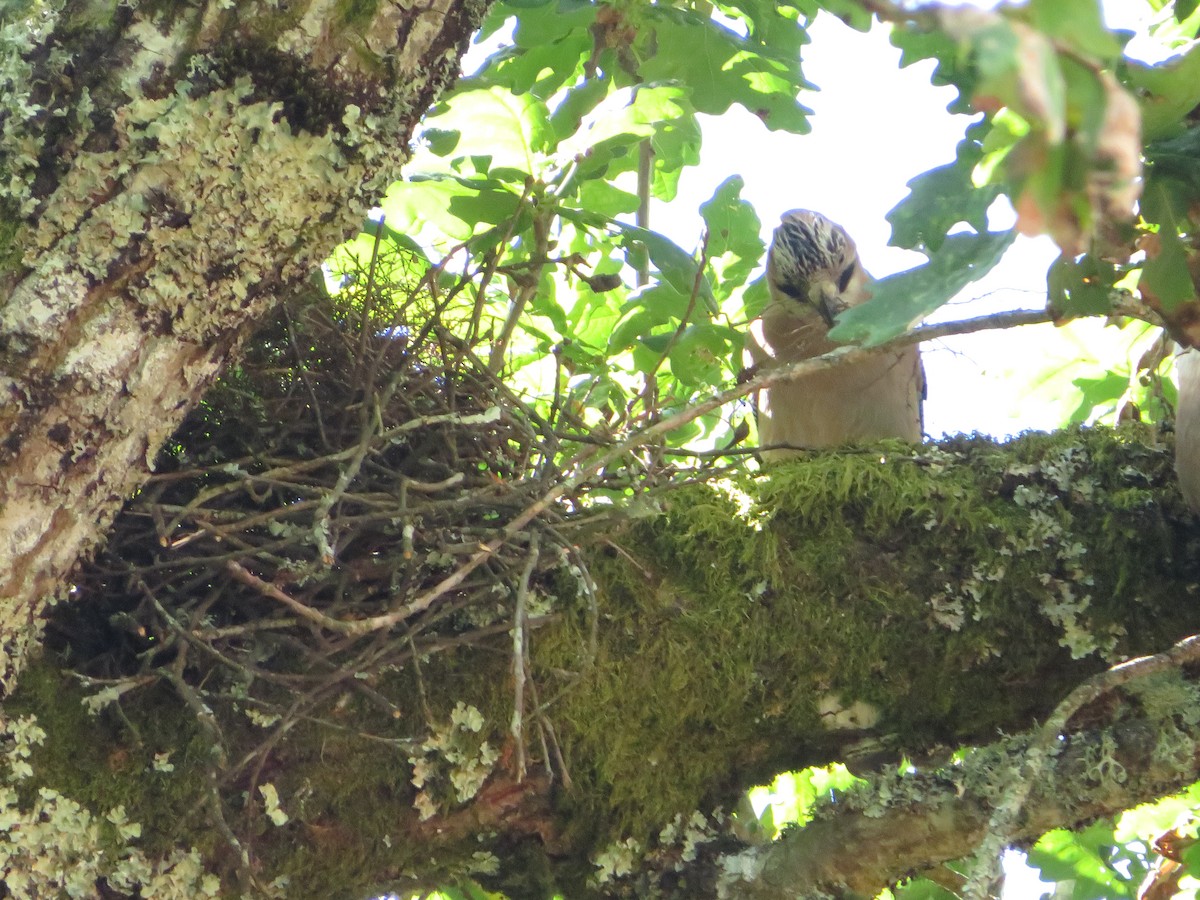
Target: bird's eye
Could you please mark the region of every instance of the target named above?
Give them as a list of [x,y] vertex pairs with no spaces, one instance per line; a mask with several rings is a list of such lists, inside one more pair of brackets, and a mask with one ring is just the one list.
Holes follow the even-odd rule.
[[854,265],[852,264],[845,268],[839,277],[838,282],[838,287],[840,292],[844,293],[847,289],[854,272]]

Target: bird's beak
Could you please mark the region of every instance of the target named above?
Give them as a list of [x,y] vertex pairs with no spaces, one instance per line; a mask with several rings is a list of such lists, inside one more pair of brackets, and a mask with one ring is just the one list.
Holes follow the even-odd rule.
[[835,318],[847,307],[841,299],[841,293],[833,282],[826,280],[819,280],[812,283],[809,290],[809,302],[818,312],[829,327],[833,327]]

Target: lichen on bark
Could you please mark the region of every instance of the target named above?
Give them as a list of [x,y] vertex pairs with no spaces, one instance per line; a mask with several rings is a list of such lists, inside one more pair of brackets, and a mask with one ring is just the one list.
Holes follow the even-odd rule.
[[0,689],[9,690],[28,650],[37,644],[43,607],[66,594],[71,567],[94,546],[122,502],[143,479],[158,447],[245,337],[249,324],[302,284],[314,265],[358,225],[375,192],[397,178],[416,119],[456,73],[457,60],[483,10],[482,3],[448,0],[418,10],[389,2],[343,17],[335,4],[130,4],[111,7],[67,0],[7,8],[0,22],[0,204],[17,218],[0,235],[4,274],[0,287],[0,495],[0,557],[10,562],[0,579]]

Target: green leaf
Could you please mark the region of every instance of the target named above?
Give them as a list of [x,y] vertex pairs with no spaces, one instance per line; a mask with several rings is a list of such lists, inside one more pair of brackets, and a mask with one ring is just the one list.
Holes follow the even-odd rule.
[[496,2],[490,6],[472,41],[472,47],[478,47],[487,42],[489,38],[501,31],[513,18],[516,11],[502,2]]
[[1113,841],[1111,824],[1099,822],[1078,833],[1057,829],[1046,834],[1027,855],[1029,864],[1040,870],[1047,881],[1074,882],[1072,897],[1080,899],[1092,897],[1113,900],[1131,897],[1136,886],[1120,876],[1107,862],[1112,857]]
[[456,93],[491,86],[505,87],[517,94],[530,92],[543,99],[547,99],[569,82],[577,78],[593,47],[592,37],[585,26],[565,27],[551,40],[529,47],[507,47],[489,57],[485,67],[473,77],[460,81]]
[[1181,305],[1196,300],[1195,286],[1188,266],[1187,251],[1179,234],[1189,229],[1188,207],[1196,196],[1187,186],[1167,177],[1161,177],[1156,166],[1153,177],[1148,180],[1141,204],[1142,217],[1149,223],[1157,224],[1157,253],[1148,254],[1142,270],[1141,284],[1152,293],[1168,314]]
[[1069,418],[1069,423],[1075,424],[1087,422],[1098,408],[1113,409],[1129,388],[1128,376],[1113,371],[1096,377],[1080,377],[1071,381],[1080,393],[1080,402]]
[[671,446],[685,446],[690,442],[698,438],[702,432],[702,428],[699,421],[692,421],[678,428],[670,430],[665,436],[665,440]]
[[1115,840],[1125,843],[1142,838],[1156,836],[1174,827],[1177,823],[1190,818],[1189,814],[1200,808],[1200,783],[1195,783],[1182,792],[1153,802],[1140,805],[1120,814],[1114,832]]
[[[798,54],[777,51],[752,43],[722,25],[691,11],[656,5],[647,11],[654,24],[656,51],[639,66],[639,76],[647,82],[676,81],[689,86],[697,111],[719,116],[737,103],[760,118],[769,129],[803,134],[809,131],[808,117],[812,112],[795,100],[798,90],[813,87],[802,77]],[[790,28],[800,29],[799,24],[791,23]]]
[[895,900],[955,900],[959,896],[927,878],[915,878],[903,883],[893,890]]
[[585,116],[592,111],[607,97],[613,86],[612,79],[606,76],[596,76],[585,80],[575,86],[569,88],[555,106],[550,117],[553,129],[560,141],[575,133],[580,127]]
[[774,807],[767,804],[758,820],[758,825],[759,833],[765,835],[773,837],[778,833],[774,819]]
[[979,233],[987,229],[987,211],[1001,190],[999,185],[976,187],[972,180],[973,170],[983,155],[982,143],[967,137],[958,146],[956,162],[930,170],[908,181],[909,195],[886,215],[893,228],[890,245],[911,249],[938,250],[951,228],[964,221]]
[[[623,306],[620,320],[612,329],[608,341],[608,351],[610,355],[633,347],[638,340],[653,345],[656,330],[668,325],[672,332],[687,312],[689,305],[689,295],[678,291],[668,284],[657,284],[649,287],[630,298]],[[665,340],[671,335],[658,332],[664,342],[658,348],[659,353],[666,348]]]
[[665,283],[674,289],[676,293],[688,299],[695,288],[699,300],[714,314],[718,311],[711,286],[691,255],[662,234],[622,222],[595,212],[558,207],[558,214],[567,220],[586,226],[607,228],[616,234],[618,243],[625,248],[627,254],[634,255],[644,250]]
[[579,186],[579,202],[581,206],[609,217],[636,212],[639,205],[639,198],[634,194],[620,189],[607,180],[599,178],[591,178],[581,182]]
[[979,71],[971,62],[969,56],[961,52],[957,40],[941,30],[920,31],[898,26],[891,31],[890,42],[902,51],[900,63],[902,68],[929,58],[935,62],[935,68],[930,80],[933,85],[958,88],[959,96],[946,107],[950,113],[974,115],[976,111],[969,100],[974,95],[979,78]]
[[694,388],[719,384],[725,380],[728,374],[728,361],[735,347],[741,348],[742,336],[724,327],[704,323],[687,326],[669,350],[669,360],[672,373],[687,387]]
[[[797,8],[798,4],[777,4],[768,0],[736,0],[736,2],[715,3],[716,8],[729,17],[744,24],[747,42],[757,48],[769,48],[772,53],[794,54],[798,59],[802,49],[809,41],[804,22],[816,14],[816,10],[802,15]],[[865,21],[869,23],[871,15],[856,4],[845,4],[838,0],[839,5],[850,8],[833,11],[834,2],[826,2],[821,5],[833,12],[849,24],[853,21],[852,27],[858,27]]]
[[428,261],[425,251],[417,242],[407,235],[398,231],[387,224],[386,219],[382,222],[372,218],[367,218],[362,224],[362,233],[374,239],[378,234],[383,240],[389,241],[398,248],[405,250],[417,256],[421,259]]
[[[587,0],[558,0],[547,4],[512,11],[517,13],[517,23],[513,36],[516,46],[525,49],[537,48],[550,44],[577,29],[588,29],[594,22],[599,6]],[[509,7],[508,3],[500,3],[501,8]]]
[[1114,264],[1088,253],[1078,260],[1061,255],[1051,266],[1048,275],[1048,302],[1053,309],[1068,317],[1102,314],[1112,311],[1112,288],[1120,276]]
[[1191,188],[1192,192],[1200,192],[1200,126],[1191,128],[1175,137],[1159,141],[1146,145],[1144,152],[1154,178],[1170,177]]
[[1162,223],[1158,230],[1159,252],[1153,257],[1147,259],[1144,265],[1141,283],[1153,293],[1166,313],[1170,313],[1182,304],[1196,300],[1196,292],[1187,263],[1187,253],[1180,236],[1172,224]]
[[1182,54],[1155,65],[1149,65],[1133,60],[1126,61],[1126,70],[1129,86],[1138,97],[1142,115],[1143,138],[1148,143],[1176,134],[1186,126],[1186,115],[1200,103],[1200,45],[1192,45]]
[[538,173],[538,156],[548,151],[553,134],[544,102],[530,93],[515,94],[500,86],[457,93],[446,102],[444,110],[429,121],[438,129],[459,131],[461,137],[455,151],[457,157],[490,156],[493,166],[515,169],[530,175]]
[[1156,224],[1167,223],[1173,225],[1177,222],[1189,222],[1189,207],[1192,202],[1193,195],[1186,185],[1166,176],[1161,170],[1155,169],[1143,193],[1140,206],[1141,215],[1145,221]]
[[700,160],[700,148],[702,137],[699,124],[694,115],[679,120],[660,130],[650,139],[652,150],[652,171],[651,196],[668,203],[675,198],[679,179],[684,169],[698,164]]
[[770,298],[765,276],[753,280],[742,293],[742,301],[744,306],[746,319],[750,319],[759,315],[765,308]]
[[706,276],[701,272],[694,258],[668,238],[657,232],[617,221],[611,219],[611,225],[619,231],[622,238],[621,242],[627,249],[635,252],[640,247],[644,247],[650,260],[665,282],[685,297],[690,297],[695,290],[698,297],[713,315],[718,309],[711,287]]
[[749,275],[763,259],[765,246],[760,236],[761,223],[753,207],[740,196],[745,182],[739,175],[728,177],[717,189],[711,199],[701,205],[700,212],[705,222],[708,236],[706,250],[712,269],[717,272],[723,293],[728,293],[731,288],[744,284]]
[[909,330],[915,323],[939,308],[968,284],[986,275],[996,264],[1015,238],[1016,231],[950,235],[924,265],[882,279],[871,286],[872,298],[867,302],[845,311],[830,332],[830,338],[839,342],[875,346]]
[[[638,169],[640,146],[648,140],[652,149],[651,195],[666,202],[674,197],[679,175],[684,168],[698,163],[701,133],[687,90],[676,84],[652,84],[612,92],[599,99],[590,95],[581,99],[575,109],[556,120],[555,127],[562,140],[557,150],[558,163],[570,172],[573,183],[588,179],[613,179],[622,173]],[[567,126],[573,126],[572,134],[562,135]],[[564,185],[562,191],[570,190],[571,185]],[[566,167],[573,159],[575,167]],[[608,91],[607,82],[600,86]]]
[[558,153],[566,158],[588,155],[582,164],[589,172],[602,170],[618,149],[635,145],[663,130],[670,124],[694,116],[685,89],[678,84],[641,86],[637,88],[610,93],[581,123],[577,131],[560,142]]
[[1119,57],[1122,51],[1122,42],[1106,28],[1098,0],[1030,0],[1027,9],[1028,18],[1038,30],[1060,43],[1096,61],[1109,62]]
[[416,233],[427,225],[435,227],[454,240],[462,241],[473,237],[482,225],[497,224],[512,216],[520,199],[504,183],[487,180],[469,180],[451,176],[414,176],[411,180],[393,183],[380,204],[388,223],[402,233]]
[[456,148],[461,137],[460,131],[431,127],[422,129],[420,137],[426,144],[430,152],[439,157],[449,156]]

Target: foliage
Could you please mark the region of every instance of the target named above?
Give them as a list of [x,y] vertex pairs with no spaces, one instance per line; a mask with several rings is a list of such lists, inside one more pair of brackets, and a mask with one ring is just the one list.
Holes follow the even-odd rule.
[[[1042,471],[991,471],[994,506],[895,477],[893,467],[931,465],[892,454],[892,469],[868,455],[836,457],[777,473],[760,487],[779,523],[833,531],[843,544],[798,539],[794,554],[731,526],[731,502],[680,484],[747,472],[745,405],[699,402],[738,379],[742,329],[764,306],[762,223],[731,176],[700,209],[705,230],[686,248],[649,226],[649,201],[671,202],[684,169],[699,162],[702,118],[742,105],[770,128],[803,135],[809,127],[800,57],[813,16],[833,13],[865,29],[868,7],[891,22],[905,61],[936,59],[935,81],[959,88],[958,110],[976,112],[952,163],[912,179],[909,196],[890,214],[894,244],[924,253],[928,263],[877,284],[873,300],[842,318],[839,338],[876,345],[902,334],[996,264],[1015,234],[989,231],[988,211],[999,196],[1012,200],[1022,233],[1051,233],[1063,251],[1047,285],[1056,317],[1108,313],[1134,289],[1185,338],[1195,286],[1200,185],[1195,48],[1166,64],[1145,65],[1123,56],[1124,38],[1105,29],[1094,0],[1043,0],[993,13],[843,2],[656,4],[523,0],[494,6],[482,34],[512,37],[429,114],[408,179],[392,186],[360,233],[326,263],[326,295],[284,309],[178,434],[78,590],[107,602],[77,606],[103,622],[56,621],[58,644],[89,677],[125,682],[204,653],[217,677],[170,682],[187,703],[212,702],[281,738],[299,723],[336,730],[344,695],[354,697],[355,727],[405,754],[422,815],[444,813],[471,799],[497,754],[476,718],[505,722],[523,703],[508,683],[473,714],[437,688],[401,711],[391,680],[411,671],[453,647],[518,640],[502,679],[569,680],[582,721],[572,723],[580,746],[608,741],[641,707],[696,718],[687,704],[666,710],[681,670],[700,653],[658,622],[686,607],[697,624],[753,641],[816,628],[812,621],[779,622],[762,597],[856,551],[857,529],[896,512],[990,535],[1020,517],[1057,526],[1087,504]],[[1029,527],[1018,539],[1029,554],[1027,608],[1007,618],[1023,624],[1050,609],[1055,639],[1073,659],[1121,647],[1124,609],[1075,604],[1075,545]],[[605,838],[704,799],[728,759],[699,760],[687,775],[667,765],[647,775],[644,754],[631,740],[580,784],[616,779],[613,821],[587,820]],[[1031,858],[1050,877],[1075,881],[1076,897],[1119,895],[1150,855],[1103,823],[1082,834],[1050,834]],[[1136,537],[1153,541],[1144,488],[1115,473],[1109,507],[1090,517],[1109,601],[1131,582],[1117,545]],[[968,625],[1003,577],[996,557],[947,577],[957,588],[932,604],[956,654],[984,659],[997,650]],[[642,559],[642,573],[704,573],[673,596],[647,593],[621,561],[584,564],[576,537],[604,530],[615,507],[623,518],[648,516],[623,559]],[[612,664],[624,635],[659,633],[635,662],[657,661],[640,694],[612,697],[610,708],[631,704],[621,722],[597,721],[587,693],[616,689],[591,670],[600,653]],[[1127,392],[1130,377],[1082,382],[1078,419]],[[869,695],[877,645],[837,657],[858,695]],[[729,682],[739,674],[731,662],[702,689],[729,718],[745,709]],[[536,697],[514,744],[537,732],[547,758],[558,748]],[[1194,5],[1178,3],[1159,31],[1190,38],[1200,21]],[[576,632],[528,648],[528,628],[564,615]],[[256,784],[275,737],[244,755],[235,776]],[[795,777],[798,816],[830,783],[811,773]],[[676,543],[672,510],[713,502]],[[605,612],[614,634],[598,639],[597,581],[617,608]],[[930,692],[919,713],[935,711],[939,669],[912,673]],[[967,710],[956,708],[958,739],[980,738]],[[429,737],[393,731],[391,717],[419,720]],[[820,660],[777,660],[779,680]],[[108,640],[85,646],[75,637],[97,625]],[[721,601],[710,609],[688,605],[708,592]],[[899,600],[926,609],[932,590]],[[402,625],[406,642],[376,639]],[[854,608],[877,611],[869,590]],[[912,882],[898,896],[935,891]],[[1147,145],[1142,179],[1138,119]],[[476,874],[465,862],[445,878]],[[1149,383],[1162,355],[1144,366]]]
[[[486,343],[489,366],[539,403],[550,397],[606,436],[676,414],[740,371],[741,330],[767,297],[757,269],[764,251],[757,214],[740,196],[740,178],[730,177],[701,209],[705,228],[692,245],[680,245],[645,224],[651,203],[672,201],[681,171],[699,160],[701,113],[718,114],[737,104],[757,114],[767,128],[806,133],[810,124],[795,91],[809,89],[798,61],[816,5],[717,4],[709,14],[689,6],[597,5],[558,1],[495,6],[481,35],[513,34],[429,116],[408,180],[392,187],[379,210],[389,236],[426,254],[431,265],[481,275],[466,291],[477,294],[477,328],[464,339]],[[1061,317],[1109,312],[1119,291],[1136,284],[1144,264],[1150,301],[1185,296],[1185,247],[1164,231],[1163,253],[1142,261],[1132,255],[1162,229],[1162,203],[1143,208],[1140,227],[1132,220],[1139,183],[1138,110],[1117,78],[1152,80],[1156,115],[1164,102],[1182,108],[1193,82],[1177,63],[1148,67],[1122,58],[1123,36],[1106,31],[1091,0],[1062,5],[1045,2],[1000,14],[935,9],[913,16],[883,4],[873,7],[898,24],[892,36],[906,63],[931,57],[939,63],[934,80],[960,88],[957,111],[984,111],[967,129],[954,162],[913,178],[910,195],[890,214],[894,244],[927,254],[928,264],[879,282],[874,301],[845,313],[835,337],[875,345],[905,331],[995,266],[1016,233],[988,231],[988,210],[999,196],[1012,198],[1021,232],[1053,234],[1065,251],[1048,284],[1054,311]],[[745,434],[745,408],[736,406],[704,413],[670,433],[666,442],[702,450],[727,445]],[[1148,150],[1147,199],[1160,190],[1189,202],[1157,173],[1188,173],[1187,135]],[[1102,382],[1097,374],[1082,401],[1095,410],[1129,397],[1130,383]],[[823,5],[860,28],[870,23],[857,3]],[[1143,408],[1147,405],[1153,369],[1132,390]],[[369,246],[361,240],[346,250],[362,259]],[[1195,24],[1189,19],[1174,26],[1181,35]]]

